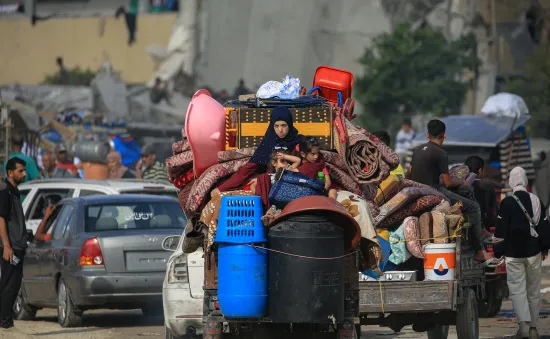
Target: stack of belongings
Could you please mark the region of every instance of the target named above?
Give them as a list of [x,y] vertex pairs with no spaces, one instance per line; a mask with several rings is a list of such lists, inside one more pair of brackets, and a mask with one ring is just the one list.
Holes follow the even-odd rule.
[[461,211],[461,202],[451,206],[448,200],[443,194],[431,187],[406,179],[401,179],[394,175],[390,175],[380,186],[374,200],[378,207],[374,220],[380,246],[385,254],[378,270],[366,270],[361,273],[378,280],[381,272],[408,270],[416,270],[421,268],[425,245],[430,244],[454,243],[456,237],[460,236],[460,231],[464,221]]
[[[334,130],[342,140],[339,144],[338,152],[322,151],[331,179],[336,186],[347,191],[360,195],[366,200],[373,212],[377,210],[374,200],[379,185],[399,163],[399,158],[391,149],[366,130],[352,124],[341,116],[336,120],[345,122],[345,128],[335,122]],[[174,143],[172,147],[173,156],[166,160],[169,181],[181,190],[179,200],[185,212],[189,215],[198,214],[207,203],[210,191],[248,162],[254,153],[255,147],[218,152],[218,164],[210,167],[197,178],[193,173],[193,155],[188,141],[184,131],[182,131],[182,140]]]
[[[384,255],[375,227],[386,228],[401,223],[408,216],[420,216],[421,212],[429,211],[445,199],[440,193],[430,188],[408,180],[397,180],[388,174],[399,165],[399,158],[395,152],[368,131],[351,123],[346,117],[337,112],[333,124],[334,145],[335,151],[321,151],[334,188],[338,190],[338,200],[360,224],[362,240],[360,246],[362,257],[360,265],[361,270],[371,269],[378,271],[381,262],[388,259],[388,255]],[[173,156],[166,160],[169,180],[180,190],[179,201],[189,220],[185,234],[205,235],[215,233],[215,230],[203,230],[214,225],[196,225],[197,220],[210,200],[210,192],[249,161],[255,151],[254,147],[218,152],[218,163],[208,168],[197,178],[193,171],[193,154],[185,133],[181,132],[183,139],[173,144]],[[384,187],[388,181],[396,181],[391,188],[384,191],[384,198],[380,198],[380,187]],[[205,236],[200,236],[195,245],[199,246]],[[193,247],[190,252],[197,248]]]

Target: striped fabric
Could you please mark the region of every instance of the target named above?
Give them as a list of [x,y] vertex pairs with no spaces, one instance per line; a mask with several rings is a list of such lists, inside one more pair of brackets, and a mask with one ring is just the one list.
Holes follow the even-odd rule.
[[143,175],[143,179],[152,180],[168,180],[166,167],[158,161],[156,161],[152,166],[144,171]]
[[527,138],[523,133],[517,133],[514,135],[509,137],[498,145],[498,148],[501,166],[500,170],[501,172],[501,181],[507,183],[508,181],[508,177],[509,173],[514,167],[519,166],[525,170],[529,180],[534,180],[536,175],[533,161],[531,155],[529,140]]

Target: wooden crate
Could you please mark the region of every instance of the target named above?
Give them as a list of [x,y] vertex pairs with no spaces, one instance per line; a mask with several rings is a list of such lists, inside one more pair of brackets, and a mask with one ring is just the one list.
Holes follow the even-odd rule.
[[[226,108],[226,150],[244,148],[259,146],[269,124],[271,108],[257,108],[242,107],[238,108]],[[333,149],[333,136],[332,125],[335,112],[335,108],[331,106],[322,106],[320,107],[294,108],[290,109],[293,114],[294,121],[294,125],[302,135],[316,137],[319,141],[323,149]]]

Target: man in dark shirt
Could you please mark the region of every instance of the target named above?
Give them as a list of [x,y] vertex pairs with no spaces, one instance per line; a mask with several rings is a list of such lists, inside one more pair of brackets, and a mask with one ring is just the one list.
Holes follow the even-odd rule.
[[[428,131],[426,136],[430,141],[416,148],[413,154],[412,161],[407,173],[407,177],[414,181],[430,186],[438,190],[446,196],[452,204],[462,201],[462,212],[468,215],[469,221],[475,239],[474,244],[476,251],[475,258],[477,261],[484,262],[484,265],[493,267],[502,265],[502,261],[496,259],[485,250],[483,243],[481,220],[481,213],[479,205],[475,202],[450,191],[449,189],[468,183],[464,181],[452,181],[449,175],[448,162],[448,158],[446,153],[441,146],[446,137],[446,126],[441,120],[431,120],[428,124]],[[440,186],[440,176],[444,185]]]
[[2,259],[0,259],[0,267],[1,271],[0,282],[0,337],[2,330],[13,327],[13,306],[20,289],[23,273],[23,262],[25,251],[27,247],[27,234],[23,210],[20,198],[20,194],[17,186],[24,181],[26,174],[26,164],[24,160],[16,157],[9,159],[6,165],[7,175],[7,179],[0,184],[0,234],[2,253]]

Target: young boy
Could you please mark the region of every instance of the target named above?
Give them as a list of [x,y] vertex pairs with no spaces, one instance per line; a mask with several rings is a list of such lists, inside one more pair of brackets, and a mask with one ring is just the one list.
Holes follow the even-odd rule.
[[497,206],[495,190],[491,184],[483,179],[485,162],[484,160],[477,156],[471,156],[466,159],[465,164],[469,169],[470,173],[476,173],[476,178],[473,184],[474,192],[475,197],[480,206],[482,219],[482,223],[486,228],[496,226]]
[[[454,204],[460,201],[463,205],[462,212],[468,215],[475,239],[474,246],[476,250],[475,259],[483,263],[488,267],[497,267],[503,264],[502,260],[498,260],[488,253],[484,248],[481,221],[481,213],[479,205],[474,201],[470,200],[450,191],[451,188],[459,186],[467,183],[464,181],[452,181],[449,175],[448,162],[448,158],[446,153],[441,146],[446,138],[446,126],[441,120],[431,120],[427,126],[428,132],[425,134],[429,141],[417,147],[413,154],[412,161],[407,173],[407,177],[414,181],[430,186],[438,190],[442,193]],[[443,185],[440,185],[439,179],[441,176]]]

